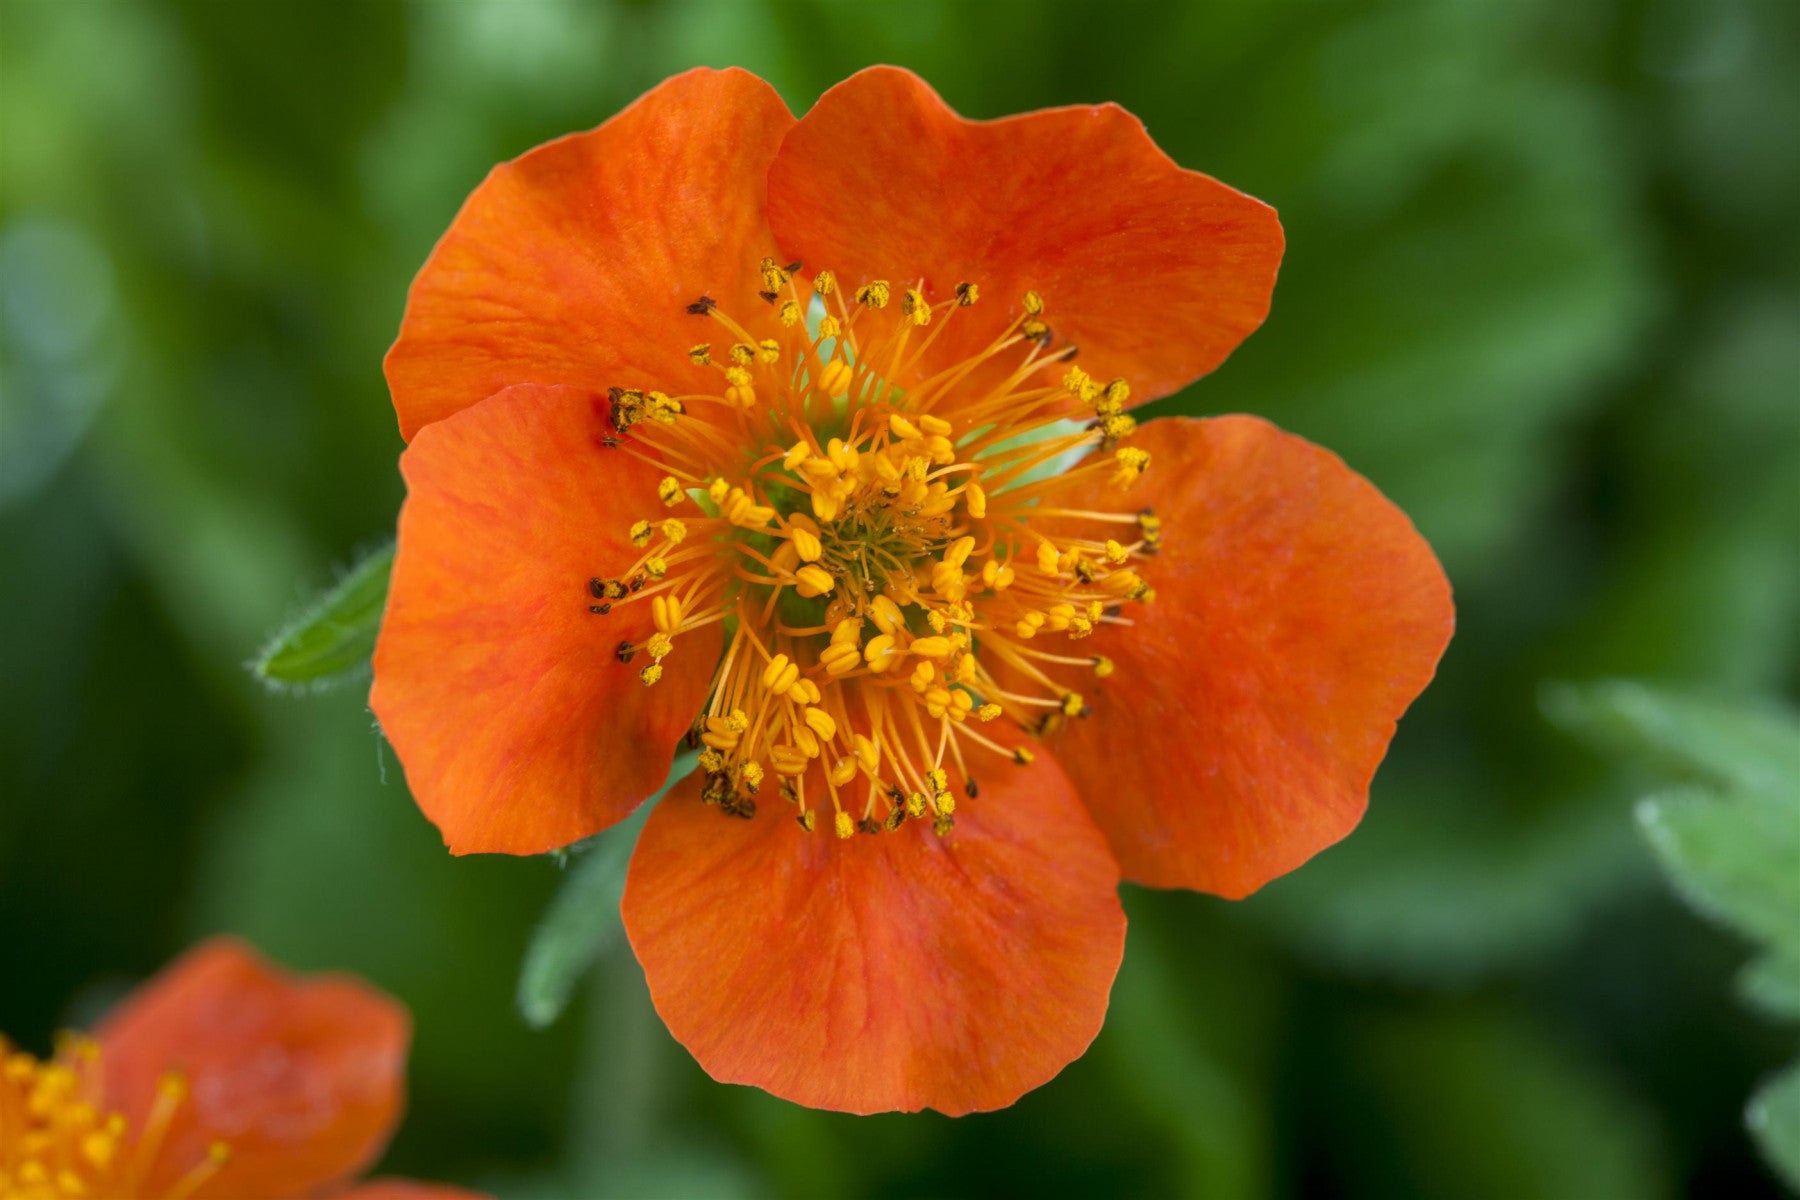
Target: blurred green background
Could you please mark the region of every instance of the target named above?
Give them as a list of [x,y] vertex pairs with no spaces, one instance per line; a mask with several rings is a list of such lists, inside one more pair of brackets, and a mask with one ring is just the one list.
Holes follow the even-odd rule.
[[[490,1188],[504,1196],[1753,1196],[1778,1194],[1741,1127],[1744,1096],[1795,1051],[1795,1034],[1737,1006],[1730,982],[1747,949],[1673,900],[1629,818],[1638,781],[1546,724],[1536,701],[1544,681],[1628,675],[1731,696],[1795,697],[1800,676],[1800,7],[1789,0],[1493,0],[1485,4],[944,2],[204,1],[0,0],[0,1028],[41,1048],[57,1025],[85,1020],[200,934],[232,929],[297,968],[350,967],[405,998],[417,1017],[409,1115],[384,1169]],[[1244,904],[1126,888],[1133,931],[1106,1028],[1086,1058],[1006,1112],[963,1119],[828,1116],[708,1080],[660,1029],[629,953],[613,952],[558,1026],[532,1033],[511,1002],[524,942],[559,878],[551,860],[449,859],[374,732],[359,685],[311,697],[267,693],[243,668],[268,633],[393,524],[400,444],[379,367],[412,272],[487,168],[553,135],[594,125],[665,76],[693,64],[743,64],[772,81],[798,112],[851,70],[882,60],[917,68],[963,113],[985,117],[1067,102],[1121,101],[1172,155],[1276,205],[1290,241],[1270,321],[1220,371],[1157,409],[1258,412],[1335,449],[1412,513],[1456,583],[1460,627],[1437,682],[1403,723],[1359,833]]]

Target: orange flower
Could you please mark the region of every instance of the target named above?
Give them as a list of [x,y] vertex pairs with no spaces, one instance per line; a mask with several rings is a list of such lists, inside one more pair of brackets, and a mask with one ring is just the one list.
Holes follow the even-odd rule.
[[0,1040],[0,1197],[13,1200],[127,1196],[147,1200],[327,1196],[343,1200],[478,1200],[460,1189],[401,1180],[350,1182],[380,1154],[399,1115],[410,1020],[403,1006],[351,977],[328,975],[299,980],[271,968],[246,945],[219,938],[195,948],[125,1000],[92,1036],[65,1035],[52,1060],[40,1061]]
[[1241,897],[1349,832],[1400,714],[1430,679],[1453,625],[1448,583],[1404,515],[1335,457],[1251,417],[1135,422],[1128,410],[1210,371],[1265,317],[1283,242],[1273,210],[1205,176],[1177,168],[1117,106],[1063,108],[987,123],[962,120],[910,72],[875,67],[835,87],[799,122],[765,83],[741,71],[697,70],[669,81],[596,130],[555,141],[495,170],[470,198],[416,280],[386,369],[404,436],[408,491],[371,700],[420,804],[455,852],[540,853],[617,823],[659,787],[684,736],[702,748],[701,769],[652,812],[632,859],[623,906],[627,930],[666,1024],[711,1074],[818,1107],[965,1111],[1006,1105],[1080,1055],[1099,1029],[1123,944],[1118,878]]

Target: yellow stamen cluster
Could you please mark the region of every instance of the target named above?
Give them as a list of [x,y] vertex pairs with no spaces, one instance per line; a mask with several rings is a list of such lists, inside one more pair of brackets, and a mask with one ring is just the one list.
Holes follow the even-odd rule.
[[[666,471],[657,496],[682,516],[639,520],[626,531],[640,557],[616,576],[588,581],[597,615],[644,600],[652,633],[616,647],[622,663],[647,655],[640,678],[653,685],[678,658],[686,634],[722,623],[725,646],[691,739],[700,748],[705,800],[747,818],[770,777],[805,831],[818,828],[815,806],[830,803],[829,829],[843,838],[929,817],[939,834],[954,824],[953,769],[966,796],[976,795],[970,755],[1030,764],[1031,750],[978,728],[1005,716],[1030,735],[1090,711],[1076,680],[1113,678],[1112,660],[1059,647],[1124,618],[1119,607],[1154,595],[1136,567],[1161,544],[1154,513],[1064,508],[1063,499],[1099,483],[1127,489],[1150,465],[1144,451],[1117,444],[1133,432],[1125,380],[1101,384],[1067,363],[1075,348],[1054,349],[1043,296],[1029,291],[978,355],[928,374],[924,354],[949,325],[973,322],[980,289],[967,282],[934,304],[922,284],[899,287],[877,278],[846,289],[829,270],[800,285],[801,266],[768,259],[759,266],[768,313],[743,322],[704,296],[687,311],[721,326],[724,337],[695,345],[689,360],[719,372],[716,392],[677,396],[623,392],[612,397],[618,446]],[[1085,412],[1092,420],[1071,434],[1058,424]],[[1068,458],[1094,451],[1075,468],[1057,470]]]
[[147,1200],[189,1200],[227,1164],[230,1149],[217,1142],[198,1163],[180,1164],[184,1172],[172,1182],[152,1182],[168,1130],[188,1094],[185,1079],[176,1073],[163,1076],[143,1128],[133,1131],[123,1116],[103,1108],[101,1047],[90,1038],[71,1034],[61,1038],[55,1058],[44,1062],[0,1039],[0,1200],[63,1200],[132,1197]]

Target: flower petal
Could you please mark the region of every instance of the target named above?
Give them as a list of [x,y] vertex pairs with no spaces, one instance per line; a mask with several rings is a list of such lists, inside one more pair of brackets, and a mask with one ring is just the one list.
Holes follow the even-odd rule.
[[962,280],[978,283],[982,297],[968,318],[957,314],[926,356],[927,373],[980,351],[1005,323],[992,309],[1017,315],[1024,291],[1035,288],[1048,302],[1044,316],[1059,340],[1080,345],[1082,366],[1101,380],[1125,375],[1138,402],[1166,394],[1216,367],[1265,318],[1284,241],[1273,209],[1207,176],[1180,168],[1153,143],[1139,120],[1114,104],[1058,108],[992,121],[964,120],[911,71],[885,66],[866,69],[828,91],[787,136],[769,174],[768,218],[784,255],[835,271],[848,282],[881,276],[900,286],[923,279],[928,299],[945,301]]
[[401,457],[409,493],[400,517],[397,554],[374,665],[371,705],[404,766],[413,795],[454,852],[538,853],[573,842],[619,820],[662,785],[681,737],[701,705],[720,646],[717,624],[678,637],[661,682],[647,689],[637,678],[647,655],[627,667],[616,659],[621,641],[642,644],[653,631],[650,604],[635,600],[604,616],[590,612],[589,579],[622,574],[640,556],[627,537],[633,520],[669,512],[656,496],[657,471],[620,448],[605,448],[605,400],[573,388],[520,385],[425,429]]
[[711,322],[685,315],[683,307],[705,293],[741,312],[756,306],[757,262],[774,248],[763,211],[766,167],[793,118],[769,84],[741,70],[696,69],[666,81],[597,129],[552,141],[494,169],[468,200],[412,284],[399,337],[384,363],[403,437],[515,383],[569,384],[603,392],[608,386],[657,387],[672,393],[699,391],[717,377],[687,361],[684,351],[716,330]]
[[158,1196],[190,1168],[205,1161],[213,1141],[227,1142],[231,1156],[207,1194],[246,1197],[299,1196],[365,1169],[383,1150],[401,1110],[410,1020],[402,1005],[354,978],[337,974],[297,978],[272,967],[243,942],[216,938],[189,952],[128,998],[109,1015],[97,1034],[104,1056],[106,1100],[140,1131],[155,1102],[159,1078],[171,1070],[185,1074],[190,1093],[177,1110],[144,1191]]
[[1122,950],[1126,922],[1116,894],[1117,871],[1105,844],[1058,768],[1043,755],[1031,769],[1002,763],[980,779],[980,795],[958,806],[955,829],[941,840],[923,819],[909,821],[898,831],[839,840],[829,832],[829,809],[814,834],[804,833],[774,797],[748,822],[698,802],[696,780],[674,791],[652,812],[632,858],[623,904],[626,928],[663,1021],[715,1079],[760,1087],[799,1104],[862,1113],[930,1107],[952,1115],[1006,1106],[1081,1055],[1100,1028]]
[[[1127,605],[1131,627],[1105,626],[1082,648],[1114,659],[1118,670],[1093,693],[1091,719],[1070,722],[1052,745],[1114,848],[1127,879],[1241,898],[1348,834],[1365,810],[1370,782],[1404,711],[1430,680],[1455,625],[1449,585],[1431,549],[1400,510],[1329,452],[1251,416],[1204,419],[1166,418],[1148,422],[1131,442],[1153,454],[1153,467],[1127,496],[1131,507],[1152,506],[1162,522],[1163,550],[1142,572],[1158,593],[1148,606]],[[1119,492],[1076,500],[1076,506],[1119,508]]]

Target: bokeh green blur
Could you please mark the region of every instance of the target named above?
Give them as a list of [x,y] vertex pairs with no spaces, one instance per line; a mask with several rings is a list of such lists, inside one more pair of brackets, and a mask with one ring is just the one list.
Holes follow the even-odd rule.
[[[1046,1196],[1642,1197],[1776,1195],[1742,1127],[1743,1101],[1759,1077],[1794,1057],[1795,1036],[1735,1004],[1730,981],[1747,950],[1674,900],[1629,819],[1633,781],[1544,722],[1537,699],[1545,681],[1633,675],[1733,696],[1795,696],[1800,669],[1800,12],[1790,0],[1501,0],[1384,5],[1325,0],[579,3],[575,0],[0,0],[0,1028],[40,1049],[205,933],[234,930],[295,968],[351,968],[405,999],[416,1017],[408,1115],[382,1169],[520,1196]],[[912,66],[969,116],[1116,99],[1173,155],[1277,206],[1289,241],[1271,318],[1221,369],[1155,411],[1260,413],[1337,451],[1413,515],[1456,584],[1460,627],[1436,683],[1405,719],[1358,833],[1244,903],[1126,888],[1132,932],[1105,1029],[1087,1055],[1008,1111],[965,1118],[825,1115],[708,1079],[659,1025],[629,952],[613,950],[557,1026],[534,1033],[512,1003],[524,943],[560,877],[551,859],[451,858],[413,803],[355,685],[315,695],[271,694],[243,669],[267,634],[391,527],[401,496],[396,427],[379,368],[413,271],[491,164],[606,117],[667,75],[695,64],[742,64],[772,81],[798,113],[838,78],[876,61]]]

